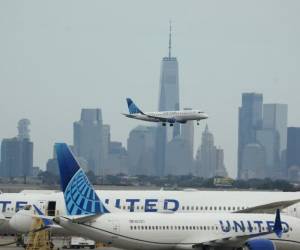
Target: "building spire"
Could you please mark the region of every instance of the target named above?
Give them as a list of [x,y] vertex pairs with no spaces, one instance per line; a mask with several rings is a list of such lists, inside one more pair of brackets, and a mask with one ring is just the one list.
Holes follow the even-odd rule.
[[171,45],[172,39],[171,41],[172,37],[172,23],[170,19],[169,24],[169,58],[171,58],[171,53],[172,45],[171,47],[172,43]]

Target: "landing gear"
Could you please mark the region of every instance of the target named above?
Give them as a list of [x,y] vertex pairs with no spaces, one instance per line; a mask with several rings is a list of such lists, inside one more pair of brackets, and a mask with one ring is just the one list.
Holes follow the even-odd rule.
[[200,123],[197,119],[197,125],[200,125]]
[[170,127],[173,127],[173,123],[170,123]]
[[162,126],[166,126],[166,123],[162,123]]

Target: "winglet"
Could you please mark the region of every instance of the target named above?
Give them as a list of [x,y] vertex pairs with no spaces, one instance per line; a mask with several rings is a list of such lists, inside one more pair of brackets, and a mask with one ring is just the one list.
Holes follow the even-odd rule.
[[139,113],[144,114],[137,106],[132,100],[131,98],[126,98],[127,103],[129,112],[130,114],[134,114]]
[[281,220],[280,211],[278,208],[276,211],[276,215],[274,227],[274,231],[278,237],[279,238],[281,238],[283,231],[282,224]]

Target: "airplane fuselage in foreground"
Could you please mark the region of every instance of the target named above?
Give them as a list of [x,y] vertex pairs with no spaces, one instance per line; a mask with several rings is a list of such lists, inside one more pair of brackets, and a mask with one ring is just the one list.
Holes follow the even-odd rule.
[[[221,247],[216,249],[235,249],[243,246],[245,242],[258,241],[263,234],[264,239],[270,239],[276,246],[276,250],[295,250],[300,248],[300,238],[299,240],[300,226],[299,219],[287,216],[282,216],[283,233],[281,239],[271,232],[274,225],[274,215],[252,214],[233,214],[223,213],[191,214],[175,213],[171,214],[149,213],[112,213],[103,215],[92,222],[79,224],[63,218],[59,218],[59,224],[68,231],[105,243],[113,246],[128,249],[198,249],[214,249],[204,247]],[[260,245],[265,242],[259,242]],[[264,248],[268,250],[272,248]]]
[[[115,208],[119,208],[123,211],[134,212],[160,213],[169,212],[192,213],[208,213],[213,212],[218,213],[242,211],[246,209],[286,200],[295,200],[300,198],[300,192],[273,192],[251,191],[177,191],[155,190],[146,191],[132,190],[98,190],[97,195],[102,198],[108,209]],[[62,192],[51,192],[46,190],[39,193],[27,191],[22,193],[4,193],[0,194],[0,234],[11,234],[17,232],[9,226],[8,221],[16,212],[28,204],[34,204],[42,211],[47,214],[49,210],[54,209],[51,213],[56,216],[66,214],[66,209],[63,194]],[[286,214],[300,218],[300,202],[285,209]]]

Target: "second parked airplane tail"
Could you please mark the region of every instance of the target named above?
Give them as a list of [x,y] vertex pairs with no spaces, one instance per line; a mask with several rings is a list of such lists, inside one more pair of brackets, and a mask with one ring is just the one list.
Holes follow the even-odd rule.
[[80,168],[79,164],[75,158],[67,144],[63,143],[56,143],[55,146],[58,162],[61,180],[61,187],[64,194],[65,203],[68,215],[89,215],[96,214],[100,215],[108,212],[96,193],[83,170]]
[[130,115],[131,114],[136,114],[138,113],[143,114],[143,113],[132,100],[131,98],[126,98],[127,103]]

